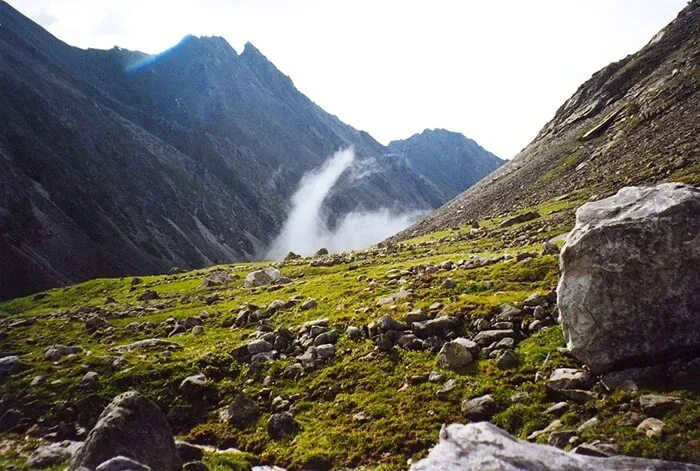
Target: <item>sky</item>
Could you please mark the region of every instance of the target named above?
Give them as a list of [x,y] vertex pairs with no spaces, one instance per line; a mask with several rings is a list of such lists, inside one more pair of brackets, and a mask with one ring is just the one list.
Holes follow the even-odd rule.
[[239,53],[248,40],[293,81],[298,89],[327,111],[385,144],[394,139],[404,139],[427,128],[443,128],[463,133],[500,157],[511,158],[531,141],[562,103],[595,71],[640,49],[687,4],[685,0],[344,0],[8,0],[11,5],[72,46],[109,49],[114,45],[153,54],[169,48],[187,34],[224,37]]

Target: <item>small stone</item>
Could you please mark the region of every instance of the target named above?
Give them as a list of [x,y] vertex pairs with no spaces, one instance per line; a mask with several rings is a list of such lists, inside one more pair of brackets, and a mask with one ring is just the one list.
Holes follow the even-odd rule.
[[684,401],[681,397],[658,395],[650,394],[648,395],[644,395],[639,398],[640,405],[645,414],[652,417],[661,418],[672,411],[678,410],[682,405]]
[[551,414],[555,416],[560,416],[564,414],[569,408],[569,403],[564,401],[555,404],[551,406],[547,409],[545,411],[546,414]]
[[474,361],[474,358],[468,348],[459,342],[452,341],[444,344],[437,356],[437,363],[440,368],[448,369],[454,371],[462,371]]
[[454,289],[456,286],[456,282],[451,278],[447,278],[442,281],[441,286],[442,288],[447,289]]
[[331,344],[324,344],[316,347],[316,351],[319,358],[324,359],[329,359],[333,357],[336,353],[336,349],[335,345]]
[[503,350],[497,358],[496,362],[496,366],[500,369],[511,369],[516,367],[520,364],[522,360],[520,356],[516,353],[511,350]]
[[284,412],[280,413],[273,413],[267,424],[267,430],[270,437],[274,440],[278,440],[288,435],[292,435],[298,431],[299,426],[293,416],[290,412]]
[[435,383],[442,382],[444,379],[444,375],[438,372],[434,371],[433,371],[429,374],[428,379],[428,381],[431,382]]
[[85,388],[92,388],[97,386],[98,380],[98,375],[95,371],[90,371],[85,374],[78,384],[78,386]]
[[351,340],[356,341],[360,340],[362,337],[362,333],[360,329],[358,327],[354,326],[348,326],[346,330],[346,334]]
[[564,389],[586,389],[592,385],[592,378],[586,371],[572,368],[559,368],[554,371],[546,383],[547,388],[556,391]]
[[453,391],[457,387],[457,383],[455,379],[450,379],[445,382],[441,388],[436,392],[436,396],[440,399],[445,399],[451,391]]
[[472,421],[485,421],[490,419],[495,413],[498,405],[491,395],[488,394],[483,396],[463,401],[461,405],[461,411],[468,420]]
[[599,423],[599,419],[596,418],[596,417],[592,417],[594,418],[589,419],[584,422],[577,428],[577,432],[580,433],[590,428],[594,427]]
[[260,414],[256,405],[247,395],[240,393],[226,411],[226,417],[229,424],[239,429],[243,429],[255,423],[257,420]]
[[656,437],[662,434],[665,423],[659,419],[653,418],[647,418],[638,425],[636,429],[638,432],[643,433],[648,437]]
[[303,302],[300,306],[300,309],[305,310],[313,309],[313,308],[317,307],[317,302],[316,300],[312,298],[308,298],[307,300]]
[[576,436],[576,432],[572,430],[565,430],[563,431],[555,431],[551,432],[548,438],[548,444],[555,447],[559,448],[563,448],[568,445],[571,439]]
[[82,443],[67,440],[42,446],[38,448],[32,453],[27,461],[27,467],[41,469],[59,465],[71,459]]

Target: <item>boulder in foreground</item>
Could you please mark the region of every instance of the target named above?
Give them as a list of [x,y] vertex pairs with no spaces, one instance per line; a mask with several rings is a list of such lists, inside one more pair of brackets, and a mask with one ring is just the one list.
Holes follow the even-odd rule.
[[154,403],[135,391],[129,391],[116,397],[104,410],[82,446],[74,456],[67,471],[75,471],[81,468],[95,470],[102,464],[116,457],[125,457],[156,470],[163,471],[173,471],[182,469],[182,464],[176,449],[171,429],[164,414]]
[[561,276],[558,289],[558,302],[568,346],[573,354],[588,365],[594,373],[660,362],[689,353],[700,352],[700,273],[700,190],[681,184],[662,184],[654,187],[626,187],[611,197],[584,205],[576,211],[576,226],[569,235],[561,255]]
[[486,422],[480,422],[466,425],[454,424],[445,427],[441,430],[439,443],[432,449],[426,458],[414,464],[410,469],[414,471],[431,471],[435,470],[452,471],[558,471],[562,470],[591,471],[619,470],[636,471],[700,471],[700,466],[666,461],[620,456],[604,458],[569,453],[551,446],[540,445],[518,440],[496,426]]

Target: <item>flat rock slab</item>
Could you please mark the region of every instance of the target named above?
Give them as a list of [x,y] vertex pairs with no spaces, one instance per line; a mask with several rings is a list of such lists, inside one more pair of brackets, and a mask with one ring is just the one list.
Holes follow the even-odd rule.
[[427,457],[414,464],[410,469],[414,471],[550,471],[615,471],[619,470],[636,471],[700,471],[700,466],[666,461],[620,456],[604,458],[569,453],[551,446],[535,444],[518,440],[496,426],[486,422],[480,422],[466,425],[454,424],[445,427],[441,430],[439,443],[432,449]]

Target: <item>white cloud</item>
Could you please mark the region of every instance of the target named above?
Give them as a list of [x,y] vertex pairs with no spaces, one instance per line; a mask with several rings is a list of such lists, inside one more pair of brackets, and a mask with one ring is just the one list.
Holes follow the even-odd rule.
[[110,48],[115,45],[155,53],[177,43],[186,34],[223,36],[239,50],[249,40],[293,80],[299,89],[327,110],[356,127],[366,130],[383,142],[406,137],[427,127],[442,127],[464,133],[500,156],[510,157],[527,144],[569,95],[596,70],[640,48],[686,4],[685,0],[493,0],[485,1],[349,0],[207,0],[195,1],[171,0],[9,0],[12,5],[39,22],[64,41],[82,47]]

